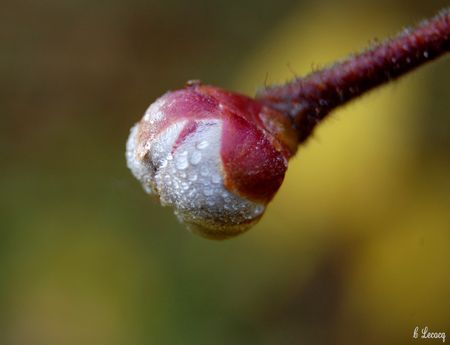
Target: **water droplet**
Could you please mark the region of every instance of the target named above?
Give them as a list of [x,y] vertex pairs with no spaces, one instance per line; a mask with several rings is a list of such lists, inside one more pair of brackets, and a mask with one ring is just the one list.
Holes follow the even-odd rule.
[[186,169],[189,165],[187,158],[187,155],[180,154],[180,156],[178,156],[176,160],[175,165],[177,169],[182,170]]
[[202,168],[200,170],[200,174],[203,176],[208,176],[209,174],[209,170],[206,166],[202,166]]
[[214,174],[211,179],[213,183],[217,184],[221,182],[221,179],[219,175],[215,174]]
[[257,216],[261,214],[264,210],[264,206],[260,205],[258,205],[258,207],[257,205],[253,211],[253,215]]
[[196,193],[197,192],[193,189],[189,191],[187,195],[189,198],[193,198],[195,195]]
[[427,58],[429,57],[429,53],[426,51],[424,51],[423,55],[426,59]]
[[203,194],[206,196],[210,196],[213,195],[213,190],[210,188],[206,188],[203,190]]
[[194,165],[198,164],[201,161],[202,155],[199,151],[194,151],[191,156],[190,158],[190,162]]
[[171,177],[168,175],[164,175],[164,183],[169,186],[172,184]]
[[206,141],[204,140],[200,142],[195,146],[199,149],[204,149],[209,146],[209,143]]
[[149,185],[145,185],[144,183],[143,187],[146,193],[151,194],[152,194],[152,190],[150,186]]
[[252,216],[250,214],[246,214],[245,213],[244,218],[248,220],[252,219]]
[[197,180],[197,174],[196,174],[192,172],[192,173],[188,175],[188,180],[193,182]]
[[165,197],[166,196],[160,195],[160,199],[161,203],[163,206],[168,205],[170,204],[170,200]]

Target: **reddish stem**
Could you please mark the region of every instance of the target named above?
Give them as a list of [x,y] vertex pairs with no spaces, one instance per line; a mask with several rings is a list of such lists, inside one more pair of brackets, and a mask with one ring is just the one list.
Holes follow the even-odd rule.
[[417,67],[442,55],[449,51],[450,45],[450,8],[446,8],[433,18],[423,22],[414,29],[405,29],[395,37],[379,44],[359,54],[352,56],[345,60],[330,67],[314,72],[303,78],[296,79],[286,84],[263,89],[258,92],[256,98],[261,102],[283,112],[291,118],[294,126],[298,133],[299,144],[306,140],[312,132],[315,126],[335,108],[378,86],[403,75]]

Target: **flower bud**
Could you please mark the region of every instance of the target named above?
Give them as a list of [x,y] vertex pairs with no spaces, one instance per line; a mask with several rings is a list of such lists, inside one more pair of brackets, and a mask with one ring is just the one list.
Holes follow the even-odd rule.
[[126,156],[128,166],[147,192],[158,197],[163,205],[174,206],[176,216],[192,231],[206,237],[217,239],[231,237],[248,229],[260,219],[267,204],[273,197],[283,181],[289,157],[295,152],[297,144],[295,133],[288,118],[250,98],[214,87],[195,82],[187,85],[185,89],[168,92],[158,99],[150,106],[141,120],[131,130],[127,145]]

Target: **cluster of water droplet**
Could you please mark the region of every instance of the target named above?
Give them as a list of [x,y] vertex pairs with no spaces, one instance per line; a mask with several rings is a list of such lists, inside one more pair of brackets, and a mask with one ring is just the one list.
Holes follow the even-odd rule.
[[[162,204],[173,206],[177,215],[180,220],[192,225],[197,229],[206,227],[209,232],[219,231],[224,232],[231,227],[233,232],[240,232],[251,226],[262,214],[264,210],[264,205],[250,201],[232,193],[225,188],[223,179],[224,175],[220,155],[220,145],[222,126],[222,121],[212,119],[210,120],[198,120],[196,129],[174,147],[181,132],[186,124],[186,120],[180,120],[162,130],[152,141],[145,144],[145,148],[149,153],[139,160],[135,153],[137,132],[139,124],[132,129],[127,145],[127,157],[128,165],[135,177],[139,179],[147,192],[157,194]],[[154,121],[153,115],[158,118],[159,107],[152,107],[144,117],[144,121]]]
[[[126,145],[126,159],[128,168],[130,169],[132,173],[141,183],[145,191],[150,194],[157,193],[153,182],[154,178],[154,170],[151,165],[151,162],[143,156],[139,156],[138,151],[139,144],[137,143],[140,127],[140,123],[136,123],[131,129]],[[161,109],[165,104],[165,100],[161,97],[149,106],[144,115],[142,121],[147,122],[152,125],[163,119],[164,115]],[[148,151],[152,143],[145,143],[145,150]],[[168,145],[170,144],[163,141],[156,143],[159,145]],[[177,129],[180,131],[184,123],[180,123]],[[170,149],[166,147],[159,151]]]
[[[151,150],[151,157],[166,157],[159,161],[153,163],[158,167],[155,180],[162,204],[172,205],[176,208],[177,214],[182,220],[201,223],[204,219],[224,227],[228,224],[239,224],[247,222],[261,215],[264,210],[264,206],[242,198],[228,191],[224,186],[222,166],[220,154],[221,120],[205,120],[199,121],[195,132],[186,137],[173,153],[169,151],[161,152],[161,146],[155,145]],[[165,131],[175,133],[177,131],[169,128]],[[166,137],[166,132],[161,134]]]

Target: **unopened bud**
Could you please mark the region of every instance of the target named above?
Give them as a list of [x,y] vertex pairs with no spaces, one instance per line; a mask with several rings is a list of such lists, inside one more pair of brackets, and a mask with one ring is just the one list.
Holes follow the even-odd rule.
[[282,183],[289,158],[296,150],[296,135],[288,119],[280,113],[248,97],[196,82],[190,84],[184,89],[166,93],[149,107],[141,121],[132,128],[127,143],[126,157],[128,166],[147,192],[158,197],[163,205],[174,206],[176,216],[192,231],[206,237],[220,239],[231,237],[248,229],[260,219],[267,205]]

